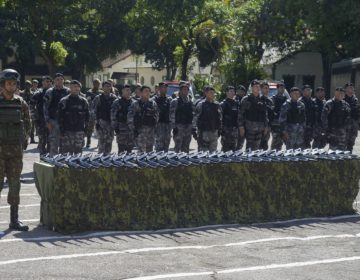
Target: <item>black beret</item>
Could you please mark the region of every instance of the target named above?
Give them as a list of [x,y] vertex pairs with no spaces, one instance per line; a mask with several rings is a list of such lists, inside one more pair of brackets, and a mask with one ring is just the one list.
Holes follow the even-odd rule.
[[290,89],[290,93],[297,91],[299,91],[301,90],[297,87],[293,87]]
[[228,85],[226,88],[226,91],[235,90],[235,87],[233,86]]
[[316,90],[316,92],[323,91],[324,91],[324,88],[322,87],[317,87]]
[[188,87],[190,86],[186,83],[180,83],[179,86],[180,89],[184,87],[190,88]]
[[162,86],[166,86],[166,87],[169,85],[164,82],[159,82],[158,86],[161,87]]
[[251,82],[251,87],[252,87],[256,85],[260,85],[260,82],[256,79]]
[[42,79],[43,80],[47,80],[52,81],[52,78],[50,76],[46,75],[47,76],[43,76]]
[[237,88],[237,90],[241,90],[246,92],[246,90],[245,86],[241,85],[240,84]]
[[346,88],[351,86],[352,88],[354,85],[354,84],[350,82],[348,82],[344,85],[344,89],[346,89]]
[[69,83],[73,85],[77,85],[81,87],[82,87],[82,84],[77,80],[73,80]]
[[309,89],[313,90],[312,89],[311,86],[307,84],[305,85],[303,85],[302,90]]
[[334,90],[336,91],[345,92],[344,88],[340,87],[338,87]]
[[213,91],[215,91],[214,87],[207,85],[209,86],[205,86],[204,88],[204,92]]
[[61,73],[56,73],[54,77],[57,78],[58,77],[62,77],[64,80],[64,75]]

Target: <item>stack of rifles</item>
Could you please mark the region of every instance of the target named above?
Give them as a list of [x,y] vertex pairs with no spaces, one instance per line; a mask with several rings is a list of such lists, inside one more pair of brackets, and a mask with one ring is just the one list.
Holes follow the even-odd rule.
[[274,150],[266,151],[261,150],[251,151],[208,152],[193,152],[189,153],[161,152],[139,153],[129,153],[125,152],[120,154],[111,154],[107,155],[90,153],[86,154],[60,154],[52,157],[48,155],[41,156],[42,161],[60,168],[74,168],[85,169],[110,168],[114,167],[119,168],[160,168],[186,166],[196,165],[230,163],[255,162],[297,162],[323,160],[350,160],[359,159],[359,157],[348,152],[344,151],[338,151],[319,149],[307,149],[305,150],[298,149],[294,150],[286,150],[278,151]]

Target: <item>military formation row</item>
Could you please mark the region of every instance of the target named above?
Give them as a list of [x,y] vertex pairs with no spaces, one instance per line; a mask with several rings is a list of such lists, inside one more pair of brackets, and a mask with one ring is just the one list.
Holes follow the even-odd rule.
[[99,80],[94,80],[94,87],[85,94],[80,93],[81,85],[78,81],[72,81],[69,88],[63,86],[64,80],[62,74],[56,74],[53,87],[51,87],[51,78],[43,79],[43,89],[34,94],[30,101],[31,114],[39,136],[39,149],[41,154],[48,152],[53,155],[60,153],[80,153],[84,145],[84,139],[87,135],[88,147],[95,126],[99,141],[98,153],[110,154],[115,134],[118,145],[118,152],[130,152],[136,147],[143,152],[158,151],[168,151],[172,136],[175,143],[175,152],[189,152],[191,137],[197,140],[199,151],[217,151],[218,137],[221,137],[222,151],[241,150],[246,139],[246,149],[255,150],[259,149],[268,150],[270,135],[272,135],[271,149],[281,150],[284,143],[287,149],[305,148],[323,148],[328,142],[332,150],[352,150],[357,135],[359,119],[359,105],[352,83],[347,83],[344,88],[337,88],[332,99],[325,102],[324,88],[317,88],[313,99],[311,87],[306,85],[301,89],[292,87],[289,98],[284,94],[285,86],[281,83],[277,85],[277,94],[269,98],[269,84],[255,80],[251,84],[250,94],[246,94],[245,89],[237,91],[231,85],[226,88],[226,99],[219,103],[215,100],[215,89],[209,86],[204,88],[204,96],[194,102],[189,95],[189,89],[186,83],[180,84],[178,96],[174,98],[167,96],[167,84],[159,83],[159,92],[152,98],[150,87],[142,86],[136,96],[132,96],[130,86],[124,85],[120,98],[114,94],[113,84],[108,81],[103,82],[101,90]]

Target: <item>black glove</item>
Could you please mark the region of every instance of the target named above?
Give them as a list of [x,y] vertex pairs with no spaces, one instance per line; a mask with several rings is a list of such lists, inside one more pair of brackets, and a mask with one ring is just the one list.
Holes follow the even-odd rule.
[[192,130],[192,135],[195,140],[198,140],[198,137],[197,130],[198,129],[194,128]]
[[100,125],[101,124],[97,123],[95,125],[96,130],[100,130]]
[[176,128],[178,127],[174,128],[172,132],[173,132],[173,136],[176,136],[178,133],[178,128]]

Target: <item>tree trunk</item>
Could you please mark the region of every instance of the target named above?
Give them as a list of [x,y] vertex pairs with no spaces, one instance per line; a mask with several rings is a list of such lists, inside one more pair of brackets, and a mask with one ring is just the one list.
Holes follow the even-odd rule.
[[326,99],[328,99],[332,96],[331,87],[331,60],[329,59],[329,55],[325,52],[320,52],[320,53],[322,57],[323,78],[322,80],[326,95]]
[[191,53],[191,49],[190,47],[186,47],[188,48],[184,49],[184,52],[181,64],[181,80],[187,81],[188,79],[187,70],[188,66],[188,62],[190,58]]

